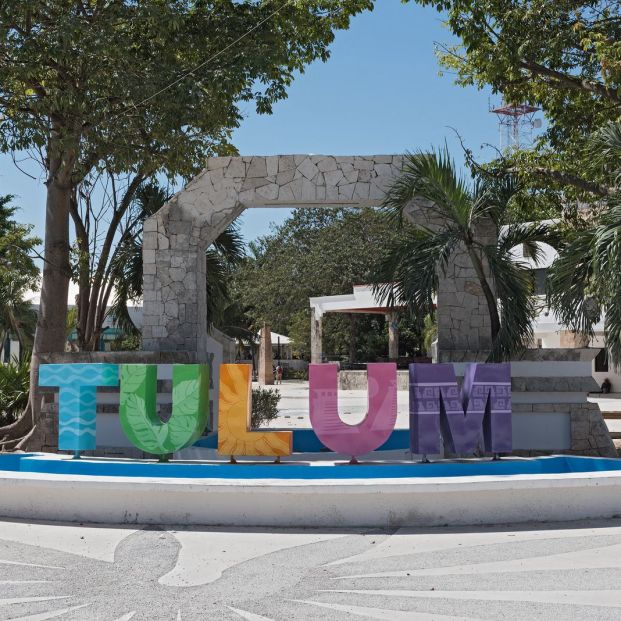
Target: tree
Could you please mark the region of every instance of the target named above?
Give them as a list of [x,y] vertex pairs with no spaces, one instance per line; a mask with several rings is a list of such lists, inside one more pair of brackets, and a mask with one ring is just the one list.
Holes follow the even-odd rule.
[[[592,337],[594,327],[605,313],[604,328],[608,353],[611,361],[617,367],[621,366],[621,190],[608,195],[600,205],[601,214],[578,221],[577,226],[567,230],[566,237],[559,250],[559,256],[549,271],[548,293],[549,303],[562,323],[574,331]],[[617,122],[608,125],[593,135],[590,144],[593,161],[601,167],[602,173],[616,184],[621,175],[621,123]]]
[[[114,290],[114,296],[110,310],[105,304],[100,307],[98,323],[96,325],[96,334],[100,335],[103,322],[108,312],[123,331],[129,335],[137,336],[139,332],[131,319],[128,308],[129,302],[138,302],[143,296],[142,226],[145,219],[159,210],[168,199],[166,191],[154,182],[144,183],[137,191],[135,202],[135,216],[131,227],[126,228],[110,260],[110,265],[106,277],[107,300]],[[225,320],[225,310],[230,303],[229,283],[231,271],[244,257],[244,243],[236,224],[231,224],[206,251],[206,264],[208,301],[206,322],[210,325],[221,325]]]
[[573,196],[586,200],[606,195],[612,190],[607,178],[589,169],[588,135],[620,115],[621,107],[621,17],[617,0],[541,0],[522,2],[511,0],[418,0],[420,4],[433,6],[447,13],[448,28],[461,40],[459,44],[439,47],[440,62],[448,69],[457,73],[457,82],[462,85],[489,86],[509,103],[528,103],[542,108],[550,125],[534,149],[513,153],[507,161],[498,162],[501,166],[519,172],[522,177],[537,186],[560,189],[565,203]]
[[[143,180],[164,169],[169,176],[195,174],[206,155],[231,153],[230,132],[241,121],[240,102],[253,100],[259,112],[269,113],[274,102],[284,97],[295,73],[315,59],[327,60],[334,29],[347,28],[350,16],[372,6],[369,0],[305,0],[299,3],[283,3],[277,7],[260,1],[150,0],[104,2],[77,0],[17,0],[0,4],[0,151],[29,150],[39,160],[45,172],[47,189],[43,279],[33,359],[31,393],[37,388],[36,353],[60,351],[64,349],[68,286],[71,276],[69,249],[69,216],[80,229],[75,200],[76,188],[95,170],[105,169],[113,175],[131,175],[127,189],[136,189]],[[114,240],[117,224],[133,197],[131,190],[113,213],[107,235]],[[90,299],[99,299],[95,282]]]
[[36,290],[38,285],[39,271],[32,257],[36,247],[41,242],[38,238],[31,236],[32,226],[17,223],[13,218],[17,208],[9,205],[13,199],[12,195],[0,196],[0,343],[4,343],[7,336],[14,336],[18,340],[22,354],[31,346],[36,322],[36,314],[30,301],[25,300],[26,293]]
[[[116,289],[121,292],[121,299],[127,290],[136,285],[141,290],[142,272],[141,243],[141,232],[144,219],[155,213],[170,198],[167,190],[154,182],[144,182],[134,189],[131,177],[120,178],[105,171],[101,174],[94,174],[85,179],[76,190],[72,200],[76,237],[71,256],[72,279],[78,286],[74,312],[74,327],[76,331],[78,349],[84,351],[94,351],[99,344],[104,322]],[[115,220],[115,215],[121,212],[123,216]],[[128,317],[126,307],[122,320]],[[110,215],[115,222],[111,224]]]
[[[438,287],[438,272],[445,269],[455,252],[463,248],[475,273],[486,301],[490,319],[492,346],[490,360],[507,359],[532,339],[532,322],[537,312],[531,275],[526,266],[515,261],[509,251],[523,243],[536,261],[539,253],[536,241],[551,240],[551,232],[546,224],[510,224],[505,220],[512,199],[520,190],[513,178],[478,177],[470,184],[458,174],[446,147],[440,151],[420,152],[406,155],[402,173],[387,193],[385,204],[392,214],[393,221],[402,222],[404,212],[416,198],[432,224],[427,228],[409,225],[405,226],[406,235],[402,243],[395,246],[385,261],[380,272],[383,283],[376,286],[379,297],[389,303],[405,302],[416,316],[423,318],[434,313],[433,297]],[[479,227],[489,225],[490,221],[499,231],[497,245],[482,243],[477,234]]]
[[[289,335],[298,354],[310,355],[310,297],[351,293],[354,285],[374,282],[376,266],[401,234],[377,210],[368,208],[317,209],[296,209],[290,218],[270,234],[250,243],[250,255],[235,274],[235,295],[258,325],[268,322],[274,331]],[[366,338],[372,332],[379,332],[383,348],[387,346],[384,317],[379,322],[368,315],[328,315],[324,317],[323,331],[325,351],[346,355],[351,359],[368,359],[378,355],[377,344]]]

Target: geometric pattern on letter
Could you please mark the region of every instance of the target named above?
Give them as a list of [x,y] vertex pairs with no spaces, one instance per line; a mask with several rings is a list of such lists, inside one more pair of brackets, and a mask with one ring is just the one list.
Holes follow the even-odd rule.
[[59,433],[58,446],[59,450],[73,451],[94,450],[96,446],[96,390],[98,386],[118,386],[118,365],[107,364],[79,363],[77,364],[47,364],[39,366],[39,385],[45,387],[59,387]]
[[120,419],[121,425],[127,437],[136,447],[148,453],[162,455],[170,454],[192,445],[201,437],[208,419],[209,389],[209,365],[193,364],[185,364],[173,365],[172,414],[167,422],[162,422],[157,413],[157,365],[127,364],[121,366]]
[[466,366],[463,385],[464,407],[468,412],[476,412],[478,417],[483,412],[483,434],[485,450],[493,453],[512,452],[512,415],[511,392],[511,368],[510,363],[494,363],[478,364],[474,363]]
[[461,454],[474,453],[483,440],[484,450],[495,453],[512,451],[511,404],[511,375],[510,364],[481,364],[473,363],[466,366],[462,388],[459,389],[452,364],[410,364],[410,440],[412,452],[419,454],[436,454],[441,452],[440,436],[450,452]]
[[368,410],[364,419],[356,425],[351,425],[342,421],[338,413],[338,369],[336,364],[311,364],[309,368],[309,401],[310,419],[313,430],[322,443],[332,451],[353,456],[362,455],[378,449],[389,437],[395,426],[397,415],[397,386],[396,363],[369,363],[367,367],[368,371]]
[[251,431],[251,366],[246,364],[222,364],[220,368],[220,391],[218,421],[218,453],[222,455],[239,456],[273,456],[277,457],[290,455],[292,451],[292,432],[284,431]]

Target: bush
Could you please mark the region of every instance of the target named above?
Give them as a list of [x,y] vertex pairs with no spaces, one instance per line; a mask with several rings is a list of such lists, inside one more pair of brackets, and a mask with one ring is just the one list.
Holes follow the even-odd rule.
[[124,335],[118,337],[110,342],[110,351],[133,351],[140,350],[141,346],[141,335]]
[[283,370],[283,379],[288,380],[303,380],[308,381],[308,369],[295,369],[284,367]]
[[21,362],[14,361],[4,364],[0,364],[0,425],[6,425],[15,422],[25,410],[28,402],[29,392],[30,370],[29,360],[26,356]]
[[252,428],[260,427],[270,422],[276,418],[278,414],[278,404],[281,398],[281,395],[278,390],[265,389],[261,388],[252,389],[252,402],[251,425]]

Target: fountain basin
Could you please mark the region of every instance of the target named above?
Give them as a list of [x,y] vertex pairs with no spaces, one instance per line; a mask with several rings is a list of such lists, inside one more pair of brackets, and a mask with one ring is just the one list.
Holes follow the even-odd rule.
[[280,464],[211,462],[207,463],[175,462],[165,464],[143,461],[88,458],[77,460],[54,454],[0,454],[0,516],[12,518],[117,523],[191,524],[244,526],[353,527],[382,527],[487,524],[610,517],[621,514],[621,460],[599,458],[560,456],[522,459],[446,461],[429,464],[406,462],[376,463],[351,466],[322,461],[308,461]]

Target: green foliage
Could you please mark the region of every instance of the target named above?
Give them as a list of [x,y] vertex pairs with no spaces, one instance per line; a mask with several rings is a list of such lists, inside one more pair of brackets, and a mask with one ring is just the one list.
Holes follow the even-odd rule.
[[434,315],[426,315],[424,321],[424,329],[423,333],[424,343],[424,348],[427,355],[431,355],[432,346],[433,342],[437,339],[438,331],[437,323]]
[[21,361],[17,361],[13,360],[6,364],[0,364],[0,425],[7,425],[13,423],[19,418],[26,408],[28,401],[29,394],[30,366],[28,357],[24,357]]
[[[604,330],[610,359],[616,367],[621,367],[621,191],[615,190],[602,203],[603,213],[594,222],[568,230],[566,239],[549,273],[548,292],[549,302],[562,323],[577,332],[592,336],[595,324],[601,319],[601,313],[605,312]],[[607,170],[607,174],[618,182],[621,175],[621,122],[608,125],[592,136],[590,143],[595,161]]]
[[[242,119],[242,107],[253,101],[259,113],[270,113],[274,103],[286,97],[286,89],[309,62],[327,59],[335,29],[347,29],[351,15],[372,7],[371,0],[303,0],[275,5],[261,0],[132,0],[98,1],[52,0],[47,1],[15,0],[0,3],[0,152],[27,150],[37,156],[45,172],[47,191],[45,257],[40,301],[46,312],[41,318],[34,343],[34,351],[62,351],[65,342],[66,296],[70,275],[70,241],[68,223],[70,214],[76,226],[80,289],[77,326],[79,344],[87,350],[96,347],[111,288],[106,280],[112,243],[118,237],[120,222],[138,183],[160,173],[188,178],[200,170],[206,156],[236,153],[229,138]],[[105,233],[88,230],[89,219],[81,215],[77,207],[84,185],[103,172],[112,179],[121,176],[131,177],[125,199],[114,205]],[[91,241],[99,235],[104,239],[95,253]]]
[[281,398],[280,392],[276,389],[275,390],[259,388],[252,388],[252,401],[251,428],[257,428],[265,425],[278,417],[278,404]]
[[36,289],[38,284],[39,271],[32,258],[35,248],[41,242],[38,238],[31,236],[33,226],[16,223],[13,217],[18,208],[10,206],[13,196],[0,196],[0,343],[4,343],[7,333],[17,339],[23,347],[31,347],[36,323],[36,314],[30,302],[23,300],[26,293]]
[[111,351],[136,351],[141,349],[141,339],[139,335],[133,334],[122,336],[117,338],[111,342]]
[[[139,339],[139,332],[131,319],[128,308],[130,302],[138,303],[141,299],[143,282],[142,243],[142,226],[145,219],[159,210],[168,199],[167,191],[155,182],[145,182],[137,191],[134,202],[137,213],[133,230],[129,231],[115,250],[111,263],[110,282],[114,285],[116,293],[111,306],[110,313],[117,325],[128,335]],[[207,320],[210,325],[223,325],[226,321],[227,311],[231,313],[229,283],[232,270],[245,256],[243,240],[240,234],[238,225],[234,223],[218,236],[206,253],[207,275]]]
[[369,0],[307,0],[275,6],[268,2],[154,0],[97,2],[11,0],[0,4],[0,149],[4,151],[43,148],[72,156],[62,164],[70,167],[73,180],[79,182],[98,162],[114,173],[124,173],[136,166],[150,174],[164,167],[170,175],[195,173],[207,154],[231,152],[230,132],[241,120],[240,102],[254,101],[259,112],[270,113],[273,103],[284,98],[295,73],[316,59],[327,60],[335,29],[348,28],[350,16],[373,6]]
[[566,202],[573,197],[590,200],[608,192],[609,182],[602,170],[597,172],[593,169],[588,147],[588,135],[618,117],[621,110],[621,25],[618,2],[607,0],[540,0],[525,2],[510,0],[417,0],[420,4],[434,6],[446,15],[448,28],[460,40],[459,44],[439,47],[438,53],[442,66],[457,74],[457,82],[463,86],[491,87],[494,93],[501,93],[507,102],[517,104],[526,103],[543,108],[548,124],[535,149],[512,153],[500,166],[518,171],[524,180],[537,187],[560,190],[556,199]]
[[308,369],[295,369],[288,367],[283,367],[283,380],[293,380],[308,381]]
[[[309,297],[352,293],[352,286],[373,282],[377,265],[403,234],[376,210],[369,208],[344,208],[327,210],[299,209],[271,234],[250,244],[250,254],[235,274],[234,294],[258,326],[265,321],[277,332],[286,334],[292,338],[294,349],[298,355],[310,356],[310,320]],[[374,359],[387,345],[384,321],[362,316],[355,318],[345,315],[327,315],[323,322],[324,351],[341,356],[349,356],[353,332],[358,333],[355,357],[364,359],[371,354]],[[372,332],[378,337],[375,346],[370,342],[373,338]]]
[[[535,241],[553,241],[550,227],[544,224],[516,224],[506,222],[510,204],[520,188],[512,177],[477,176],[471,185],[459,175],[446,147],[438,151],[408,154],[401,175],[386,194],[385,205],[392,221],[402,220],[404,211],[415,197],[426,200],[418,206],[431,225],[427,228],[404,225],[406,232],[402,242],[386,257],[380,272],[381,282],[376,285],[377,294],[389,304],[406,303],[413,316],[421,318],[432,315],[434,310],[433,297],[438,287],[438,273],[445,271],[454,252],[462,248],[476,275],[487,304],[490,319],[492,348],[490,359],[507,359],[532,339],[532,322],[538,311],[531,274],[525,265],[515,261],[510,254],[511,249],[521,244],[527,245],[534,260],[538,259]],[[480,240],[480,228],[498,231],[498,242],[494,244]],[[485,274],[488,263],[490,275]]]

